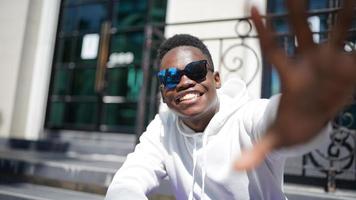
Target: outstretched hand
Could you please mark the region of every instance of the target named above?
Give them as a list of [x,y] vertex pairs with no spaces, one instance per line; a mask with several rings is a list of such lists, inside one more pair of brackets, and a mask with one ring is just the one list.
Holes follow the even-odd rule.
[[313,42],[312,33],[308,26],[307,17],[305,6],[305,1],[297,0],[287,0],[287,5],[289,12],[289,16],[290,23],[298,43],[297,55],[293,59],[288,57],[282,48],[280,48],[275,41],[273,32],[270,28],[265,26],[259,13],[256,8],[252,8],[251,12],[252,18],[259,36],[262,53],[269,62],[275,66],[279,74],[282,88],[281,89],[282,94],[275,121],[269,128],[263,138],[250,150],[246,150],[236,162],[234,167],[238,170],[248,170],[253,168],[263,161],[266,155],[274,150],[282,148],[305,143],[315,137],[319,132],[348,102],[356,87],[356,57],[355,53],[347,53],[343,50],[344,46],[344,41],[351,24],[356,0],[343,0],[344,5],[339,12],[336,24],[331,31],[327,42],[319,45]]

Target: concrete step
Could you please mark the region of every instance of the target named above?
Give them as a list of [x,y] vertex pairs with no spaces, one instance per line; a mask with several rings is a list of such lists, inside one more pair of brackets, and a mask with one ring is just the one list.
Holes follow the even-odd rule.
[[40,184],[49,185],[71,189],[102,194],[106,192],[106,189],[110,183],[115,173],[121,166],[125,160],[124,156],[111,156],[82,155],[71,153],[63,153],[41,152],[20,150],[8,149],[0,149],[0,171],[2,175],[8,175],[15,176],[23,180],[33,182]]
[[324,188],[305,185],[289,184],[285,184],[284,186],[284,190],[288,199],[289,200],[355,200],[356,198],[356,191],[346,190],[341,190],[339,189],[334,192],[325,192]]
[[73,131],[73,132],[68,131],[57,135],[53,135],[53,133],[49,136],[52,140],[63,143],[69,143],[68,147],[67,152],[75,152],[81,154],[88,154],[111,155],[120,155],[125,156],[134,150],[136,140],[136,136],[132,134],[121,134],[88,132]]
[[7,200],[61,200],[65,199],[72,200],[103,200],[105,196],[101,195],[88,193],[70,190],[39,185],[28,183],[8,183],[10,182],[4,183],[0,183],[0,199]]
[[75,152],[81,154],[107,154],[122,155],[126,156],[128,153],[132,152],[135,146],[136,136],[131,134],[120,134],[98,133],[83,132],[75,131],[77,132],[71,131],[73,132],[66,132],[59,134],[50,133],[47,139],[35,140],[13,139],[0,139],[0,147],[6,147],[12,149],[18,149],[35,151],[46,152]]
[[[35,184],[67,189],[104,195],[115,173],[122,165],[126,158],[127,152],[132,152],[135,144],[132,138],[125,137],[118,141],[111,139],[105,139],[99,138],[97,142],[92,138],[86,139],[80,138],[73,139],[73,136],[68,137],[61,141],[70,140],[67,151],[54,151],[49,148],[43,151],[38,148],[34,148],[37,144],[33,143],[30,145],[26,144],[26,141],[20,141],[12,142],[10,146],[5,141],[0,147],[0,179],[3,177],[14,177],[18,180]],[[166,179],[155,193],[170,195],[169,187]],[[81,144],[80,140],[89,140],[82,142],[86,145]],[[105,147],[111,150],[104,150]],[[99,149],[99,152],[94,151]]]

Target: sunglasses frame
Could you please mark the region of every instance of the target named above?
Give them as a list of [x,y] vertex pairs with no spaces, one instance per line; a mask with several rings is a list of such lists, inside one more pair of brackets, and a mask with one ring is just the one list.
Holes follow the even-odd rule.
[[[158,79],[160,84],[164,86],[165,88],[170,90],[175,88],[179,83],[182,76],[185,75],[190,79],[195,81],[197,82],[201,82],[205,80],[207,74],[207,70],[212,70],[208,68],[208,61],[206,60],[198,60],[187,64],[183,70],[181,70],[175,67],[171,67],[167,69],[160,70],[157,74]],[[197,72],[196,66],[201,66],[202,63],[204,66],[203,68],[199,68]]]

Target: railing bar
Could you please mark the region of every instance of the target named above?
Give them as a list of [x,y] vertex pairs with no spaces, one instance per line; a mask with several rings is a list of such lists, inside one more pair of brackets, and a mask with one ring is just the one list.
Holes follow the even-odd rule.
[[[248,16],[247,17],[231,18],[216,19],[208,20],[190,21],[186,21],[170,23],[152,23],[153,26],[170,26],[198,24],[201,23],[213,23],[217,22],[234,21],[241,21],[248,20],[252,17]],[[326,9],[321,9],[310,11],[307,14],[310,16],[317,15],[334,13],[342,9],[338,8],[328,8]],[[261,17],[266,18],[278,18],[285,17],[289,14],[285,13],[282,13],[278,14],[269,14]]]

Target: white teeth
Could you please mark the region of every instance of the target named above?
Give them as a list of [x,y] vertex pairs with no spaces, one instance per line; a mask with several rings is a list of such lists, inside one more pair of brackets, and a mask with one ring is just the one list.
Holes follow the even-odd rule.
[[193,99],[197,97],[198,97],[198,93],[189,93],[180,98],[180,101],[189,100]]

